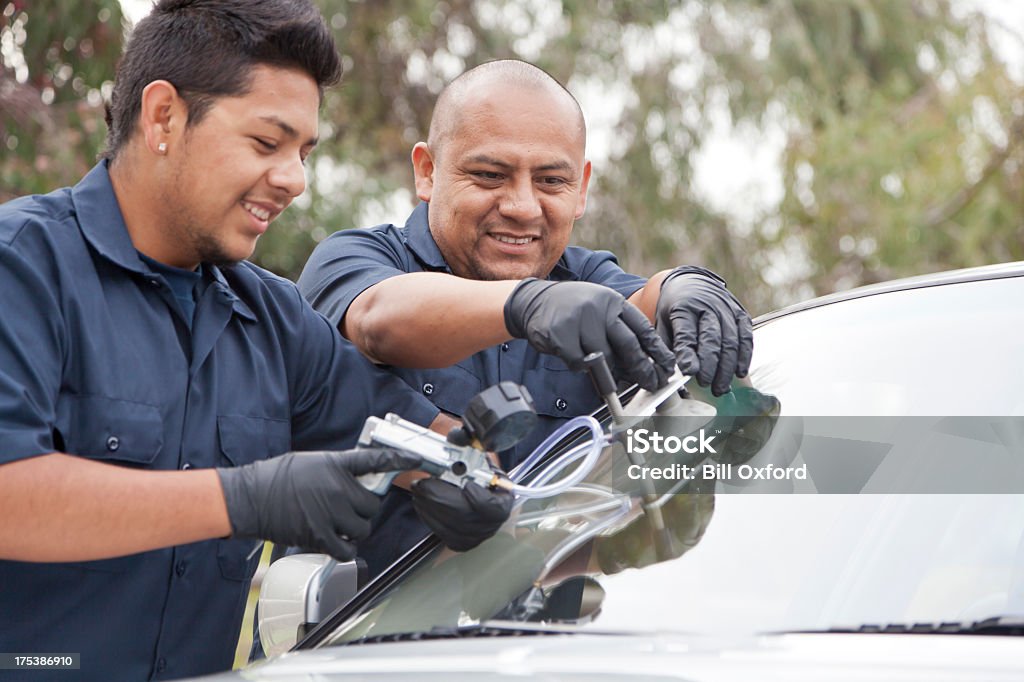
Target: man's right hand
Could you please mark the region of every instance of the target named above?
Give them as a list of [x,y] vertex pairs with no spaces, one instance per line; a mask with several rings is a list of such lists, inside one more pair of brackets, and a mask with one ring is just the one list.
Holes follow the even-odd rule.
[[472,481],[461,487],[437,478],[428,477],[415,481],[410,490],[414,507],[419,517],[442,541],[450,549],[461,552],[468,551],[494,535],[509,517],[514,503],[514,496],[506,490],[486,488]]
[[378,511],[379,499],[360,484],[355,477],[368,473],[413,469],[421,463],[417,456],[394,450],[368,448],[345,451],[294,452],[239,467],[217,469],[223,490],[233,537],[269,540],[281,545],[296,546],[329,554],[338,560],[347,561],[355,557],[356,549],[353,543],[366,537],[370,531],[370,520]]
[[530,278],[519,283],[504,304],[504,316],[507,329],[513,337],[525,339],[538,351],[558,356],[573,370],[584,370],[583,358],[591,352],[603,352],[615,377],[639,384],[644,389],[655,390],[665,384],[674,367],[674,357],[642,312],[613,290],[601,285],[584,282],[554,282]]

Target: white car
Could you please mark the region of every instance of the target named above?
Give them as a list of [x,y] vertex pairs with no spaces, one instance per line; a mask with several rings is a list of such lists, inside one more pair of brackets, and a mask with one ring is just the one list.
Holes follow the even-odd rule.
[[[553,497],[523,503],[499,535],[463,555],[450,553],[429,538],[318,625],[305,626],[327,597],[321,557],[290,557],[264,583],[272,595],[294,592],[291,621],[268,601],[263,641],[284,648],[302,634],[293,650],[213,680],[473,679],[502,675],[546,680],[775,679],[1024,680],[1024,335],[1024,262],[952,272],[876,285],[809,301],[756,319],[752,389],[735,385],[734,395],[715,401],[716,420],[700,422],[718,438],[714,455],[681,453],[644,463],[720,467],[703,480],[637,481],[625,473],[631,463],[621,444],[607,447],[584,481]],[[549,457],[533,469],[535,479],[552,462]]]

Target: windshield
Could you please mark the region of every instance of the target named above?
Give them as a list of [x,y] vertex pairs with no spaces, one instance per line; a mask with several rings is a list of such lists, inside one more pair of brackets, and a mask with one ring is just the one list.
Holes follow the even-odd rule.
[[[399,633],[439,632],[496,621],[549,623],[618,631],[747,632],[855,627],[861,624],[967,622],[1001,614],[1024,613],[1024,497],[1018,484],[1024,444],[1024,398],[1016,383],[1024,373],[1024,345],[1015,336],[1024,326],[1024,280],[1017,278],[931,287],[851,300],[780,317],[758,328],[751,387],[739,387],[724,401],[702,396],[719,409],[712,426],[721,444],[713,462],[758,465],[771,452],[785,454],[786,466],[813,465],[817,453],[844,454],[847,467],[804,480],[775,480],[747,490],[716,477],[661,484],[653,498],[649,489],[624,484],[623,468],[629,463],[621,443],[604,448],[601,460],[584,482],[552,498],[526,501],[498,535],[468,553],[436,550],[402,580],[333,632],[327,644],[369,640]],[[841,415],[843,438],[815,435],[820,415]],[[902,433],[923,422],[930,441],[909,450]],[[872,494],[881,481],[897,480],[899,493]],[[986,467],[1001,461],[1011,474],[992,477]],[[950,423],[946,415],[972,415],[972,421]],[[650,507],[656,507],[666,529],[659,530]]]

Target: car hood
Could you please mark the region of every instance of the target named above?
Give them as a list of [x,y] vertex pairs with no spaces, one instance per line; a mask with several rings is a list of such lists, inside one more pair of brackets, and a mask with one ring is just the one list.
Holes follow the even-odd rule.
[[375,682],[394,680],[475,680],[485,676],[508,676],[520,679],[625,681],[652,680],[732,681],[737,680],[853,680],[876,679],[903,680],[1024,680],[1024,637],[966,635],[851,634],[772,634],[737,638],[667,635],[558,635],[478,638],[359,645],[290,653],[251,668],[203,679],[290,682],[328,682],[372,677]]

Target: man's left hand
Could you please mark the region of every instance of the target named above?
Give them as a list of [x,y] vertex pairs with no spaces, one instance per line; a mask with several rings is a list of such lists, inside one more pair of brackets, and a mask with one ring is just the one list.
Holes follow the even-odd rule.
[[674,269],[663,281],[658,301],[656,326],[660,335],[675,353],[680,370],[685,374],[694,376],[702,386],[711,385],[713,394],[719,396],[729,392],[733,376],[745,377],[749,370],[753,348],[752,321],[744,308],[726,287],[725,282],[711,271],[699,267],[684,266]]

